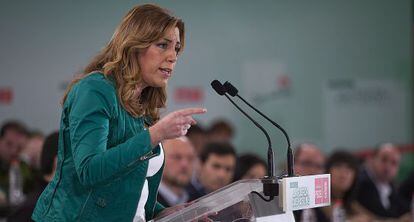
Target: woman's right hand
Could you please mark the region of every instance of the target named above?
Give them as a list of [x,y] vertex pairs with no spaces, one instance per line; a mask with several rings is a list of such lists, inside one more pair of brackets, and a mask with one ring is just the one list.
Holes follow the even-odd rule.
[[172,112],[167,115],[160,120],[154,125],[149,128],[151,138],[151,142],[152,146],[156,146],[160,141],[167,139],[171,139],[186,135],[187,131],[190,127],[192,125],[196,124],[196,121],[192,117],[192,115],[197,114],[201,114],[206,113],[207,110],[203,108],[187,108]]

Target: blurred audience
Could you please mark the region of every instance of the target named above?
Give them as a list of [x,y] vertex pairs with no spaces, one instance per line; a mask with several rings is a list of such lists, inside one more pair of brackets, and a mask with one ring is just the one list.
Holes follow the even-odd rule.
[[359,176],[357,199],[359,203],[374,215],[379,218],[399,218],[409,211],[409,208],[405,201],[401,198],[394,183],[394,180],[398,172],[401,156],[396,146],[390,143],[386,143],[379,146],[375,151],[372,158],[365,164]]
[[[395,181],[400,165],[401,155],[395,145],[389,143],[381,144],[370,158],[360,167],[356,158],[347,151],[334,151],[327,160],[319,147],[310,143],[303,143],[296,147],[294,157],[295,165],[294,170],[296,175],[303,176],[327,173],[331,174],[331,206],[320,208],[308,209],[294,212],[296,221],[313,222],[336,221],[338,212],[343,212],[343,220],[352,222],[379,221],[414,221],[408,213],[410,209],[410,204],[414,206],[414,171],[398,187]],[[233,126],[225,120],[215,120],[208,131],[199,125],[191,126],[186,137],[163,141],[163,146],[165,154],[165,167],[157,198],[160,203],[167,207],[177,205],[194,200],[223,187],[232,182],[244,179],[256,179],[263,178],[267,173],[267,163],[256,155],[251,153],[237,156],[235,150],[231,144],[234,134]],[[56,131],[45,139],[40,132],[29,133],[25,126],[17,121],[8,121],[0,128],[0,218],[7,215],[7,221],[31,221],[30,217],[39,195],[51,180],[56,170],[56,159],[59,135]],[[20,187],[22,194],[21,202],[10,201],[13,186],[10,175],[21,178],[23,183]]]
[[294,170],[296,175],[302,176],[320,174],[324,172],[325,156],[317,146],[313,144],[309,143],[302,143],[297,146],[295,150],[294,157],[294,164],[295,162]]
[[190,201],[198,198],[227,185],[232,181],[234,173],[236,162],[236,153],[233,147],[228,143],[218,143],[216,142],[207,144],[203,149],[200,155],[200,168],[196,176],[192,180],[190,184],[187,188],[190,197],[189,199]]
[[235,133],[234,131],[235,131],[233,127],[228,121],[221,119],[217,120],[215,120],[211,125],[208,133],[209,135],[209,141],[212,142],[219,142],[230,143],[232,140]]
[[[19,154],[25,145],[28,137],[27,129],[23,124],[17,121],[8,121],[0,128],[0,190],[1,188],[0,197],[0,205],[17,205],[24,200],[24,195],[31,191],[34,187],[36,179],[35,172],[26,163],[19,160]],[[10,174],[14,174],[12,178],[16,178],[16,180],[9,180]],[[11,190],[13,190],[13,195],[9,195]],[[14,186],[10,186],[11,183]]]
[[[300,176],[304,176],[320,174],[324,173],[325,157],[321,151],[316,145],[309,143],[303,143],[298,145],[295,149],[294,156],[294,171],[296,175]],[[296,221],[312,222],[321,221],[325,221],[326,217],[321,210],[321,208],[312,208],[314,209],[309,209],[294,211],[294,214]]]
[[[368,212],[358,204],[355,198],[355,191],[359,169],[358,160],[351,153],[344,151],[335,151],[328,159],[326,165],[326,173],[331,174],[331,206],[322,208],[325,218],[318,218],[318,221],[336,221],[340,220],[349,221],[370,221],[373,219],[368,216]],[[338,213],[343,212],[343,215],[338,215]]]
[[42,133],[38,131],[34,131],[29,134],[26,142],[23,148],[20,153],[20,159],[33,169],[39,169],[40,165],[40,160],[41,152],[44,141],[44,137]]
[[195,151],[193,146],[187,137],[182,137],[174,139],[166,140],[163,142],[163,146],[165,154],[165,164],[162,181],[161,182],[159,188],[157,200],[166,207],[174,206],[188,201],[189,197],[188,193],[185,189],[189,184],[191,180],[196,157]]
[[267,173],[267,166],[266,162],[256,155],[254,154],[245,154],[238,157],[236,163],[236,167],[233,181],[237,181],[243,179],[259,179],[264,177]]
[[32,192],[27,195],[25,202],[16,209],[6,220],[10,222],[16,221],[17,222],[28,221],[32,221],[31,217],[38,198],[43,190],[52,179],[56,171],[57,159],[58,143],[59,133],[55,132],[46,137],[42,148],[40,158],[40,163],[41,177],[38,182],[36,188]]
[[205,145],[208,139],[208,135],[206,130],[199,123],[196,125],[191,126],[188,130],[187,135],[186,135],[193,145],[198,156],[200,154],[202,149]]

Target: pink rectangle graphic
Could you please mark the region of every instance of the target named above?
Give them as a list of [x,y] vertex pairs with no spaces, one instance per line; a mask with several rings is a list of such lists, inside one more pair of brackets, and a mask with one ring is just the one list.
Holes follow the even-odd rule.
[[328,178],[316,178],[315,181],[315,204],[320,204],[329,203],[329,186],[328,182],[329,182]]

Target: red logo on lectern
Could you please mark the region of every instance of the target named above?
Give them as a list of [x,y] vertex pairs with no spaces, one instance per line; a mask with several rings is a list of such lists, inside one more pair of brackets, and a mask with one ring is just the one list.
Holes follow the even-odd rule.
[[329,182],[328,178],[316,178],[315,181],[315,204],[321,204],[328,203],[329,201]]

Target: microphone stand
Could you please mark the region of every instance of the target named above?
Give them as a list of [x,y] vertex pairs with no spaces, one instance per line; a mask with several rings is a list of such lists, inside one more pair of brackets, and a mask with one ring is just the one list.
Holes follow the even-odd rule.
[[288,172],[287,176],[289,177],[293,177],[294,175],[294,171],[293,167],[294,165],[294,161],[293,152],[291,148],[291,143],[288,135],[286,131],[278,124],[269,118],[259,110],[253,106],[242,97],[238,94],[238,92],[237,88],[233,86],[230,82],[226,81],[223,85],[228,94],[229,94],[234,97],[235,96],[236,96],[251,108],[271,123],[281,131],[285,137],[287,142],[288,147],[287,152],[287,168]]
[[227,95],[224,87],[218,80],[214,80],[211,84],[212,88],[220,95],[224,95],[241,113],[245,116],[256,126],[265,134],[268,144],[268,176],[262,178],[263,188],[263,192],[265,196],[270,197],[267,199],[259,193],[254,191],[253,193],[257,194],[260,198],[267,202],[273,201],[274,197],[279,195],[279,189],[278,178],[274,175],[274,171],[273,150],[272,150],[270,137],[264,128],[252,118],[243,110]]
[[275,196],[279,196],[279,185],[276,177],[274,174],[274,170],[273,151],[271,147],[271,142],[270,138],[268,134],[260,124],[259,124],[254,120],[244,111],[226,94],[223,95],[243,114],[259,128],[265,135],[268,142],[268,176],[265,177],[261,179],[263,184],[263,192],[265,196],[269,197],[269,200],[262,196],[259,192],[253,191],[253,193],[257,194],[260,198],[267,202],[269,202],[273,200]]

